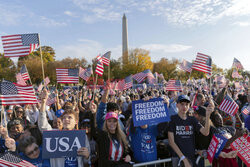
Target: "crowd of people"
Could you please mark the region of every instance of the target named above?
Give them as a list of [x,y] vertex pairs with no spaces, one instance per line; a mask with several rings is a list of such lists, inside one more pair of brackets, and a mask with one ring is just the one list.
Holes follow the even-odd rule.
[[[183,86],[183,91],[167,91],[164,86],[158,87],[159,86],[145,88],[129,89],[122,91],[112,90],[109,82],[107,82],[104,88],[95,90],[84,87],[80,90],[71,89],[70,91],[43,89],[37,96],[40,102],[36,105],[15,105],[5,106],[4,110],[1,115],[0,136],[0,153],[3,154],[9,152],[16,155],[38,167],[79,167],[93,166],[108,167],[126,167],[133,166],[134,163],[148,162],[160,159],[171,158],[172,167],[183,166],[187,167],[192,166],[204,167],[207,155],[207,149],[214,134],[220,134],[229,139],[218,157],[213,159],[212,166],[217,167],[238,167],[242,162],[237,156],[237,152],[230,147],[231,143],[241,136],[248,133],[250,129],[250,117],[242,112],[245,108],[249,107],[250,99],[250,95],[247,88],[243,89],[240,93],[235,93],[234,87],[227,84],[224,88],[220,89],[216,85],[213,85],[211,92],[204,89],[202,85],[187,84]],[[86,134],[85,139],[85,146],[78,149],[76,157],[67,157],[44,159],[42,155],[43,132],[50,130],[85,130]],[[158,97],[163,99],[167,105],[170,122],[165,122],[153,125],[146,125],[135,127],[132,116],[132,101],[141,100],[145,101]],[[226,93],[232,96],[239,106],[236,116],[229,115],[224,112],[219,110],[218,107]],[[51,93],[56,93],[56,99],[55,103],[48,106],[46,103]]]

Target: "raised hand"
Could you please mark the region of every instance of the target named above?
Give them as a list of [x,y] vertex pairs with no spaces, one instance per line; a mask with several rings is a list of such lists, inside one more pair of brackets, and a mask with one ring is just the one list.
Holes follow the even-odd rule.
[[10,139],[9,137],[5,139],[5,145],[9,150],[10,151],[14,151],[12,152],[16,151],[16,147],[15,140],[11,138]]

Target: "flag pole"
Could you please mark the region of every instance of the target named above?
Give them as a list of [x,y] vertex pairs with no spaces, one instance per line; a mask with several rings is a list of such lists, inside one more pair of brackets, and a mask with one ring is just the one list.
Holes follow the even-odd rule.
[[40,47],[39,46],[40,52],[40,54],[41,60],[42,69],[43,81],[45,77],[44,72],[43,60],[42,56],[42,52],[40,38],[40,34],[38,34],[38,38]]
[[3,111],[4,113],[3,105],[1,105],[1,124],[3,127],[3,120],[2,122],[3,116]]
[[94,101],[96,92],[96,88],[97,84],[98,74],[96,74],[96,80],[94,86],[93,101]]
[[108,70],[108,79],[110,82],[110,65],[109,63]]

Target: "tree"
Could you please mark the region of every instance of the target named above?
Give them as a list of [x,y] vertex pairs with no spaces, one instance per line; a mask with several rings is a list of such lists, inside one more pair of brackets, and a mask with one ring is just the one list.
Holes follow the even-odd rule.
[[128,60],[127,64],[123,64],[123,77],[125,77],[131,74],[135,74],[143,71],[147,69],[153,70],[153,64],[149,55],[149,51],[142,49],[136,48],[138,49],[131,50],[129,53]]
[[8,57],[4,57],[4,55],[0,53],[0,78],[3,79],[3,78],[10,81],[14,81],[13,82],[17,80],[15,80],[15,76],[16,68],[14,62],[9,58]]
[[176,65],[177,67],[178,62],[179,61],[175,59],[171,60],[171,61],[166,58],[162,58],[161,60],[155,63],[154,62],[154,67],[153,72],[163,73],[161,74],[163,74],[165,79],[167,80],[172,79],[178,79],[177,76]]

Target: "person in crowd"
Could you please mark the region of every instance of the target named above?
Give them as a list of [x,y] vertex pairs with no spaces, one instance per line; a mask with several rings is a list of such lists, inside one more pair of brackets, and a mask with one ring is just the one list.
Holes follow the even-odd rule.
[[178,108],[177,110],[176,104],[177,92],[175,91],[169,91],[168,94],[169,102],[169,106],[168,110],[170,118],[171,118],[172,115],[176,115],[178,112]]
[[42,156],[42,147],[39,147],[39,146],[36,141],[35,137],[31,136],[27,136],[20,140],[20,141],[18,145],[18,149],[20,152],[20,156],[25,160],[32,163],[34,165],[38,167],[50,167],[50,163],[49,159],[43,159]]
[[30,123],[27,118],[23,108],[20,106],[16,106],[14,109],[15,114],[15,118],[22,119],[23,121],[24,127],[29,125]]
[[[89,160],[89,153],[90,149],[89,142],[87,137],[86,135],[85,142],[85,147],[79,148],[77,152],[78,156],[76,157],[53,158],[50,159],[50,163],[52,167],[56,167],[60,166],[65,167],[71,166],[72,167],[83,167]],[[79,128],[77,127],[78,119],[78,113],[69,108],[64,111],[65,112],[61,115],[63,126],[63,130],[73,130]],[[40,112],[39,115],[38,121],[38,125],[41,131],[46,130],[52,130],[52,128],[47,119],[45,110],[46,102],[48,97],[48,93],[46,89],[41,93],[41,99],[42,99]]]
[[39,111],[35,105],[33,105],[35,104],[31,105],[27,104],[29,105],[25,105],[24,109],[27,120],[31,123],[30,124],[34,125],[37,121],[39,113]]
[[63,126],[61,118],[55,118],[53,121],[53,123],[52,128],[55,129],[62,130],[63,128]]
[[8,131],[10,137],[17,141],[19,140],[22,133],[24,133],[25,126],[24,125],[24,121],[22,119],[18,118],[14,118],[13,120],[9,121],[7,125]]
[[122,108],[122,112],[125,112],[128,108],[129,104],[131,104],[132,103],[130,97],[131,96],[126,96],[125,101],[124,103],[123,101]]
[[169,128],[168,137],[170,146],[173,148],[174,152],[172,159],[172,165],[175,167],[175,166],[179,166],[182,162],[182,160],[185,166],[185,167],[194,166],[195,166],[195,142],[194,137],[195,133],[201,132],[202,134],[206,136],[209,134],[210,124],[209,118],[214,109],[214,106],[211,100],[210,103],[206,110],[206,120],[205,127],[204,127],[193,117],[188,116],[187,113],[189,109],[190,101],[189,97],[186,95],[180,95],[177,100],[178,115],[173,115],[169,124]]
[[99,159],[98,163],[99,167],[128,167],[132,166],[129,162],[131,161],[131,157],[128,153],[128,142],[125,135],[123,131],[121,130],[120,125],[118,122],[118,114],[114,112],[108,112],[105,117],[104,125],[103,126],[103,130],[98,130],[97,139],[98,146],[99,150]]

